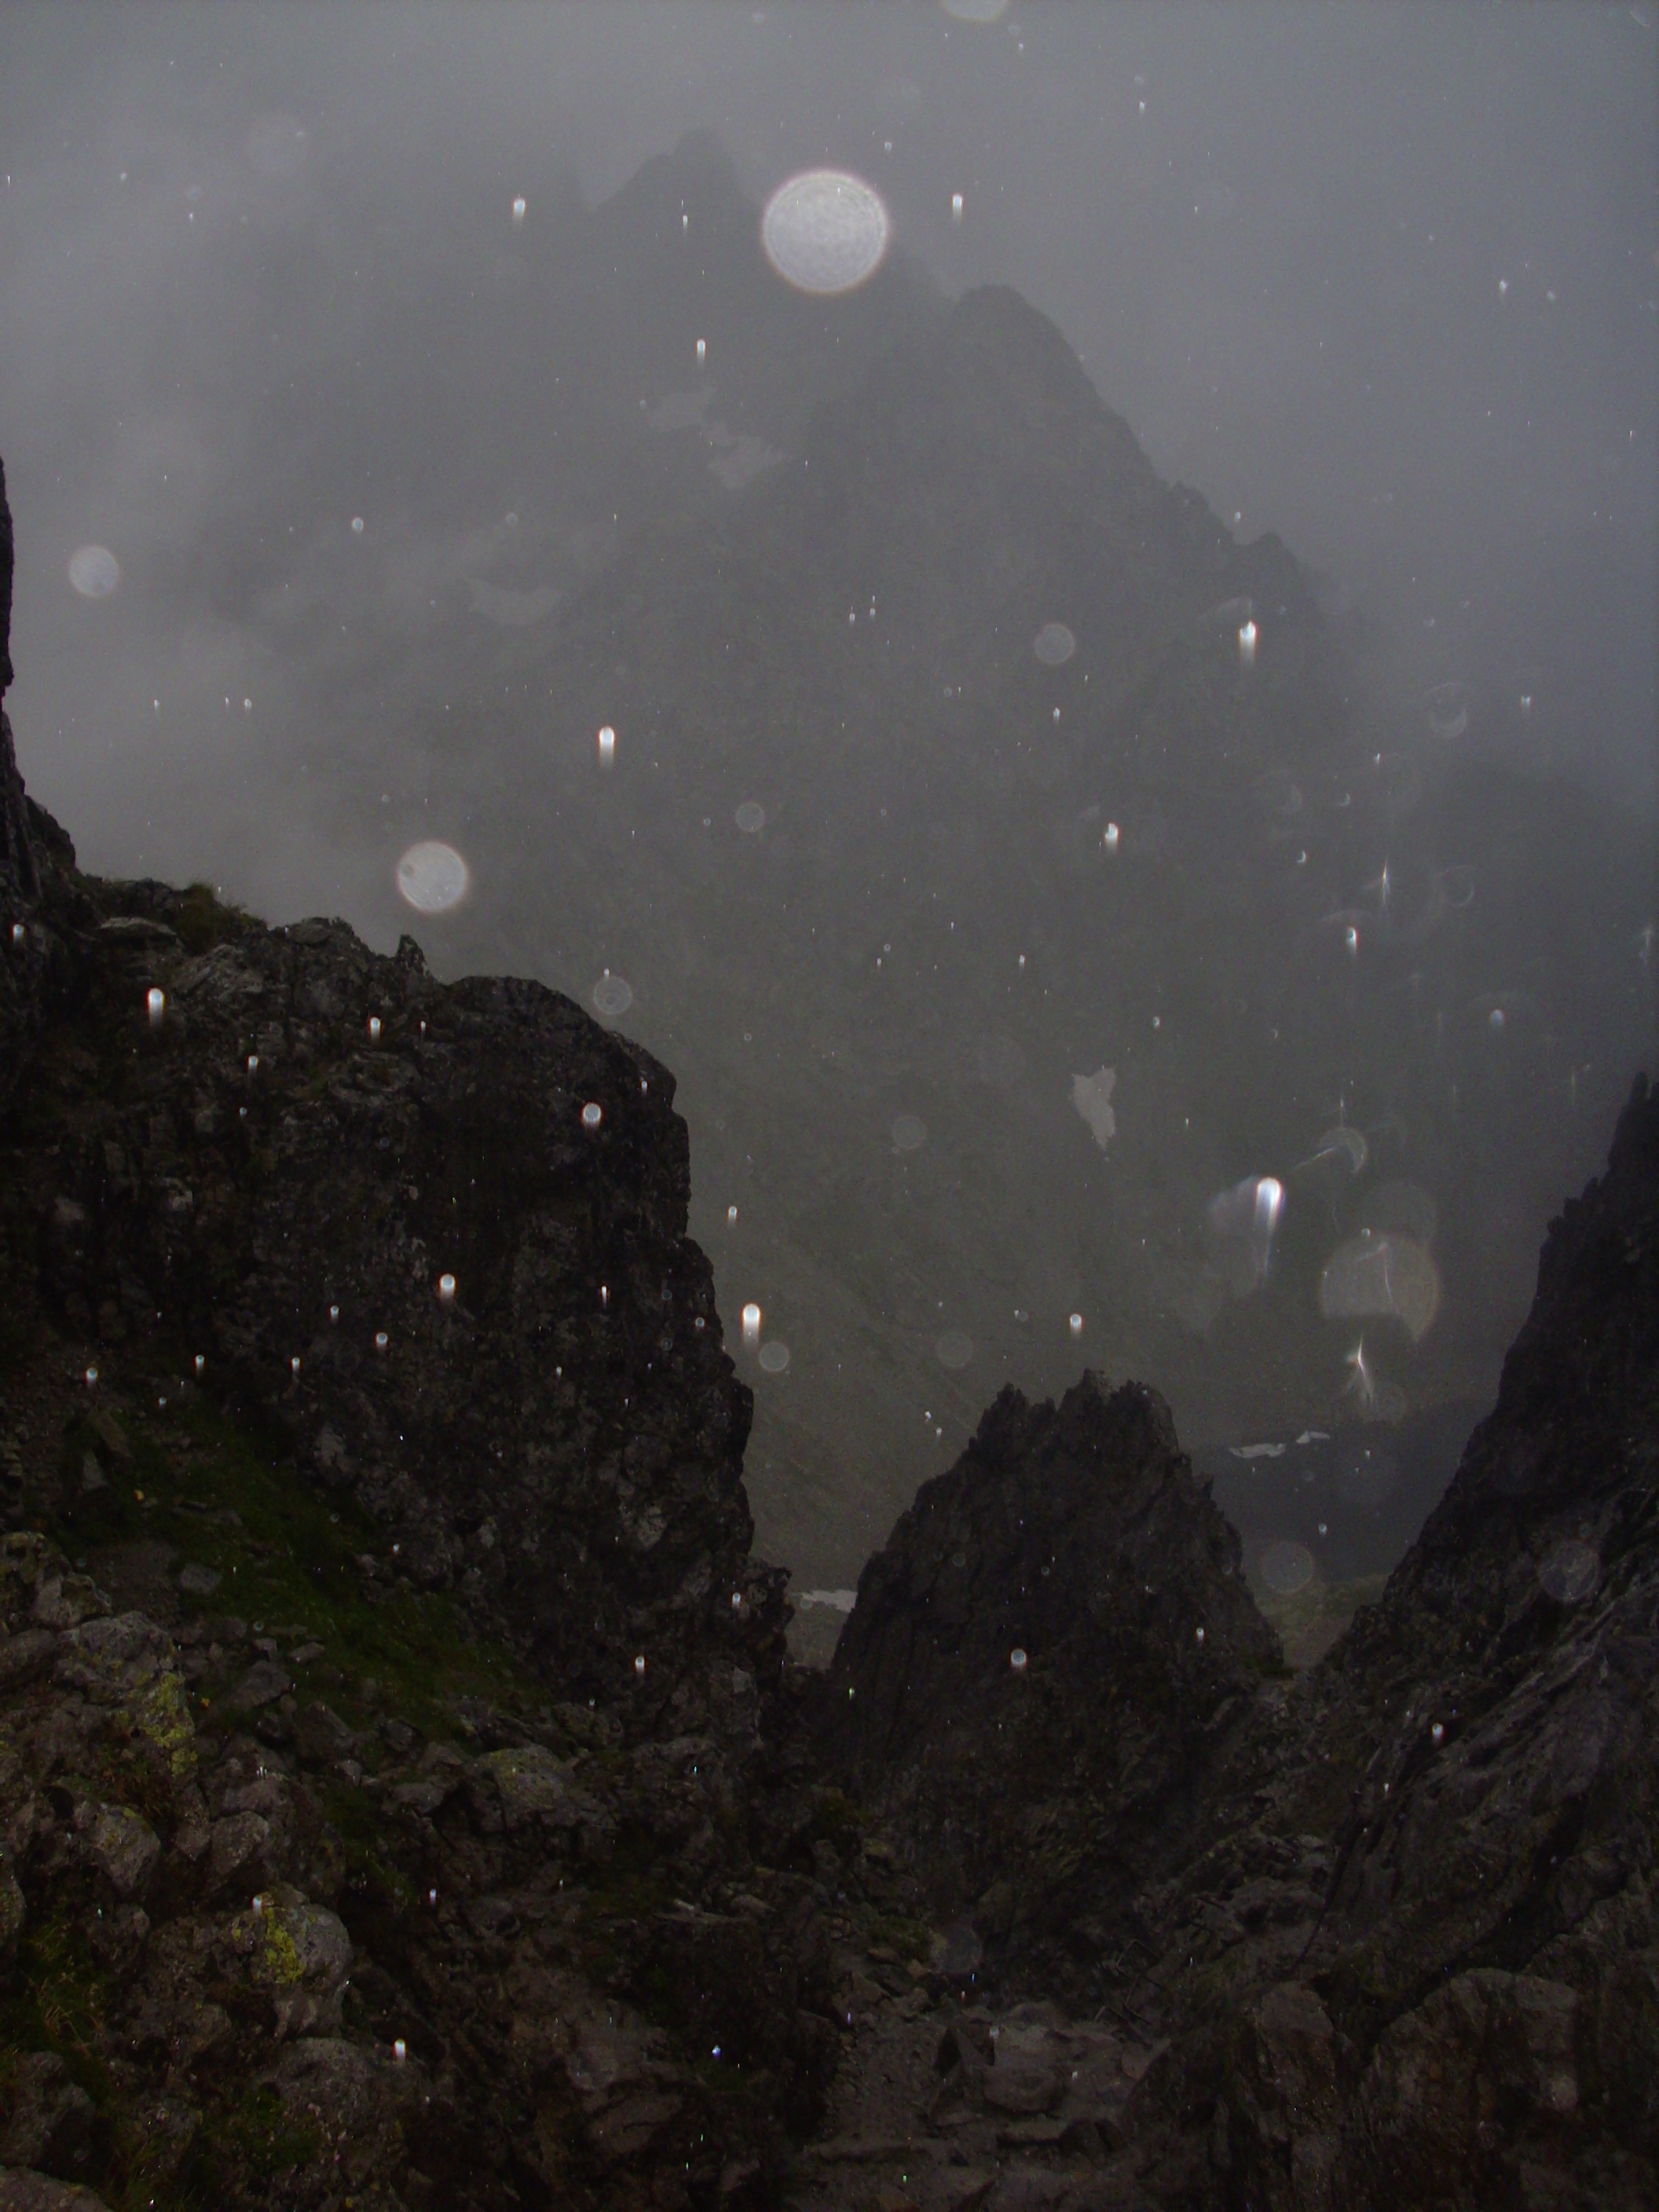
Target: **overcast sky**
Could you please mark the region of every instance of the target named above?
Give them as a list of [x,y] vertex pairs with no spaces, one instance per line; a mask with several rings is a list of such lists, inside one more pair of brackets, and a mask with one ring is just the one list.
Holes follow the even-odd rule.
[[[303,129],[303,171],[286,214],[331,261],[374,253],[366,213],[398,206],[441,256],[471,253],[464,216],[550,191],[562,168],[596,202],[694,126],[717,131],[757,202],[795,167],[828,160],[858,170],[886,195],[900,243],[951,290],[988,278],[1010,282],[1055,319],[1164,474],[1194,483],[1243,535],[1271,526],[1379,623],[1405,682],[1478,674],[1537,687],[1550,759],[1644,799],[1652,793],[1656,327],[1656,44],[1653,6],[1129,6],[1037,0],[975,24],[927,0],[701,5],[606,0],[555,6],[21,5],[0,22],[0,432],[17,519],[20,568],[12,708],[25,775],[106,871],[139,865],[131,777],[64,698],[91,641],[64,569],[76,544],[117,542],[139,502],[167,500],[171,533],[185,541],[231,499],[259,425],[246,400],[268,300],[209,297],[200,234],[252,208]],[[178,319],[227,334],[216,373],[189,390],[156,388]],[[304,289],[283,301],[286,346],[354,374],[332,308],[307,316]],[[143,628],[148,665],[165,669],[182,615],[160,572],[123,619]],[[217,766],[194,780],[195,860],[210,842]],[[283,906],[280,864],[246,889]]]

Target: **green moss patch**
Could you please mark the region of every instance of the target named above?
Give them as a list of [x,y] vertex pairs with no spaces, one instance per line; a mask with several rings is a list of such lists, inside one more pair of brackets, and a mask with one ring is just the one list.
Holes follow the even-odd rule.
[[105,2084],[102,2067],[95,2054],[106,2015],[107,1979],[97,1966],[73,1915],[64,1912],[25,1924],[14,1973],[0,2006],[0,2074],[15,2066],[18,2053],[40,2049],[54,2051],[94,2100],[100,2102]]
[[246,911],[235,904],[220,900],[211,885],[198,881],[189,885],[182,894],[172,923],[187,951],[195,956],[207,951],[218,944],[244,933],[250,925]]
[[[460,1610],[447,1596],[398,1585],[395,1559],[381,1530],[349,1499],[332,1499],[199,1399],[180,1408],[125,1413],[122,1436],[129,1455],[123,1462],[90,1417],[75,1424],[64,1455],[78,1484],[83,1455],[90,1452],[107,1474],[105,1488],[76,1498],[51,1532],[70,1557],[85,1555],[100,1545],[145,1537],[173,1546],[179,1559],[216,1571],[222,1578],[209,1596],[179,1596],[184,1618],[235,1615],[259,1632],[282,1632],[291,1648],[314,1642],[322,1650],[302,1664],[283,1658],[301,1703],[320,1697],[356,1730],[371,1730],[379,1712],[396,1713],[437,1740],[456,1735],[451,1701],[469,1697],[526,1715],[540,1710],[545,1693],[503,1649],[476,1638]],[[195,1704],[197,1723],[233,1719],[221,1692]],[[377,1560],[373,1578],[357,1563],[363,1553]]]

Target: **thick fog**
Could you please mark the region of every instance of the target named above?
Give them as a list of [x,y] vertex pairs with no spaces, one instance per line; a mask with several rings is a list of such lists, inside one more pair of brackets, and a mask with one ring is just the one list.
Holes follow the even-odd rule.
[[[1549,1213],[1592,1167],[1652,1031],[1656,356],[1659,343],[1653,9],[931,4],[76,8],[54,0],[0,22],[0,428],[19,549],[10,708],[23,775],[100,874],[205,879],[271,920],[340,913],[383,950],[410,927],[441,974],[507,967],[567,990],[674,1068],[693,1141],[693,1231],[714,1255],[727,1336],[758,1400],[750,1470],[763,1544],[813,1586],[844,1584],[918,1480],[948,1462],[1000,1382],[1051,1391],[1090,1358],[1165,1389],[1185,1440],[1215,1450],[1364,1415],[1405,1430],[1488,1395]],[[981,649],[1000,605],[1070,627],[1018,664],[1067,736],[1114,680],[1054,546],[974,545],[987,614],[876,570],[930,483],[866,483],[867,536],[801,505],[811,470],[879,447],[882,409],[928,408],[884,356],[945,330],[951,304],[980,285],[1008,286],[1052,321],[1163,480],[1190,486],[1264,576],[1282,539],[1317,605],[1288,659],[1262,612],[1262,675],[1293,687],[1254,765],[1237,837],[1091,750],[992,773],[985,730],[963,721],[958,787],[932,753],[835,765],[830,744],[902,696],[1014,700]],[[761,207],[792,173],[829,164],[879,194],[891,242],[871,283],[833,298],[793,291],[761,252]],[[1334,946],[1304,1060],[1281,1079],[1152,968],[1209,927],[1255,945],[1237,1018]],[[784,577],[808,546],[840,623],[901,621],[891,668],[841,677],[742,576]],[[1243,922],[1203,917],[1165,871],[1129,921],[1082,878],[1118,851],[1128,866],[1239,859]],[[1332,808],[1372,807],[1373,843],[1336,827],[1319,912],[1280,928],[1270,870],[1316,848],[1315,763]],[[975,969],[916,951],[902,1018],[881,1000],[918,884]],[[1310,1560],[1328,1524],[1264,1502],[1256,1537]],[[1025,795],[1048,811],[1003,873],[998,836]],[[1364,1512],[1417,1494],[1339,1468]],[[1148,1073],[1164,1021],[1188,1023],[1189,1059]],[[1358,1540],[1326,1571],[1352,1579],[1382,1556]],[[1249,606],[1226,652],[1254,659]]]

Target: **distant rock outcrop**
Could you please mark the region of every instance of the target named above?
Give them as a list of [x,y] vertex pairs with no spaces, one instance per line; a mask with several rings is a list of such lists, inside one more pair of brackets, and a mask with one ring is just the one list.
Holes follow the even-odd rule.
[[[1283,1671],[1278,1639],[1257,1611],[1241,1573],[1238,1539],[1193,1478],[1162,1400],[1136,1384],[1109,1393],[1088,1373],[1056,1409],[1004,1390],[956,1468],[927,1485],[865,1572],[825,1686],[825,1739],[831,1761],[857,1794],[903,1836],[903,1858],[936,1916],[972,1910],[1031,1984],[1038,1955],[1052,1972],[1073,1919],[1087,1918],[1098,1951],[1134,1891],[1174,1858],[1191,1851],[1218,1753],[1266,1674]],[[1074,1966],[1061,1973],[1081,1993]]]

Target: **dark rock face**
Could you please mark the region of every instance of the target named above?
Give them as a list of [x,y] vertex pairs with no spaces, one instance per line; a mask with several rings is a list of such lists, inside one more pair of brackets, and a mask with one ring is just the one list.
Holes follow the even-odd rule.
[[1005,1389],[957,1467],[928,1484],[866,1570],[826,1685],[826,1743],[851,1785],[901,1828],[932,1908],[949,1913],[976,1899],[985,1934],[1014,1939],[1026,1970],[1065,1933],[1085,1954],[1122,1936],[1121,1908],[1170,1851],[1188,1850],[1219,1748],[1280,1650],[1243,1582],[1237,1538],[1193,1478],[1162,1400],[1136,1384],[1108,1393],[1088,1374],[1056,1408]]
[[1345,1833],[1333,1905],[1382,1968],[1379,1982],[1356,1967],[1351,1996],[1412,1996],[1435,1985],[1447,1957],[1520,1970],[1650,1867],[1659,1603],[1659,1101],[1640,1084],[1620,1121],[1607,1173],[1551,1227],[1533,1310],[1506,1363],[1497,1408],[1473,1436],[1450,1488],[1376,1607],[1333,1654],[1321,1692],[1361,1725],[1376,1748]]
[[[18,1188],[34,1191],[44,1302],[64,1334],[192,1376],[198,1352],[215,1394],[276,1425],[309,1473],[365,1504],[416,1586],[459,1589],[479,1620],[538,1653],[568,1694],[618,1696],[647,1657],[646,1694],[672,1686],[679,1655],[712,1634],[754,1656],[756,1616],[740,1461],[750,1403],[723,1351],[707,1261],[684,1237],[690,1163],[668,1072],[544,988],[502,980],[436,986],[409,939],[394,959],[376,958],[342,925],[315,921],[274,933],[155,885],[88,886],[100,921],[74,941],[75,982],[58,1050],[35,1071],[25,1113]],[[152,989],[166,996],[159,1023],[146,1012]],[[98,1060],[93,1078],[70,1034]]]
[[614,1715],[566,1702],[526,1722],[474,1704],[458,1741],[431,1741],[394,1713],[375,1721],[351,1686],[356,1730],[319,1700],[301,1708],[282,1688],[316,1665],[317,1645],[225,1616],[197,1616],[169,1630],[112,1601],[35,1532],[23,1530],[0,1545],[0,1990],[9,2030],[0,2051],[0,2204],[19,2184],[3,2167],[94,2184],[118,2202],[134,2186],[227,2204],[323,2206],[348,2189],[390,2205],[614,2203],[668,2172],[680,2203],[714,2198],[727,2170],[775,2176],[786,2138],[814,2118],[833,2042],[812,1883],[750,1862],[738,1813],[750,1780],[726,1732],[623,1740]]
[[[1447,1495],[1385,1589],[1321,1665],[1261,1707],[1208,1812],[1216,1841],[1139,1905],[1159,1957],[1126,1999],[1155,2008],[1180,2054],[1170,2105],[1225,2115],[1218,2180],[1257,2203],[1639,2205],[1659,2189],[1659,1932],[1652,1909],[1653,1811],[1659,1790],[1659,1099],[1639,1080],[1617,1130],[1607,1172],[1552,1225],[1533,1310],[1507,1361],[1496,1409],[1474,1433]],[[1318,2111],[1290,2093],[1293,2068],[1266,2048],[1257,2022],[1268,2002],[1301,2008],[1310,2064],[1336,2085]],[[1298,1904],[1286,1884],[1298,1862],[1310,1875]]]

